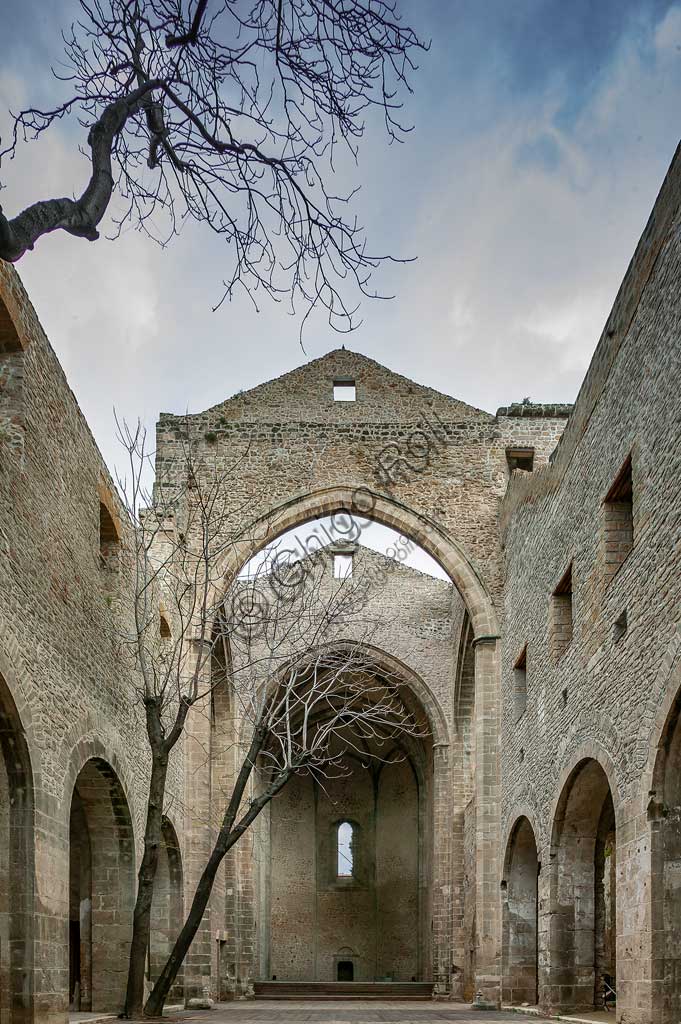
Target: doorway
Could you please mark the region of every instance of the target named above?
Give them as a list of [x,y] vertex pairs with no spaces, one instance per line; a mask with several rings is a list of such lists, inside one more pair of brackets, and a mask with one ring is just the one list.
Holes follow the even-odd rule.
[[340,982],[350,982],[354,981],[354,965],[352,961],[348,960],[340,960],[337,964],[337,980]]

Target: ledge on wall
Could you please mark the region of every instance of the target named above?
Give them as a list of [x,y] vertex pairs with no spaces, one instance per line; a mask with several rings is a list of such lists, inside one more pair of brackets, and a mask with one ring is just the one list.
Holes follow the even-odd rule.
[[567,403],[544,403],[518,402],[497,409],[496,416],[514,418],[522,417],[549,418],[569,418],[574,405]]

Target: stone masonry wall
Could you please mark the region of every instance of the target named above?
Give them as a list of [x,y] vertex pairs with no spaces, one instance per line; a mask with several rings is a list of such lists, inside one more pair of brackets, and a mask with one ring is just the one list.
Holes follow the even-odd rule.
[[[677,688],[681,626],[681,438],[679,410],[681,387],[681,217],[681,160],[676,157],[614,307],[566,431],[552,463],[529,478],[512,479],[501,514],[506,571],[501,766],[503,819],[502,838],[505,842],[520,814],[528,817],[536,836],[539,861],[540,998],[545,1006],[564,1008],[576,1002],[575,939],[556,930],[555,914],[572,914],[574,900],[582,899],[582,928],[599,911],[570,889],[569,877],[560,874],[561,848],[575,822],[570,788],[587,775],[578,767],[585,758],[595,759],[606,774],[616,814],[618,1017],[630,1024],[660,1019],[654,1003],[660,960],[654,959],[654,896],[657,879],[651,874],[650,851],[654,820],[646,814],[655,752],[661,742],[665,712]],[[610,506],[604,501],[629,456],[633,486],[633,548],[622,533],[622,546],[615,554],[607,528],[615,507],[617,521],[626,516],[626,499]],[[553,592],[572,565],[572,640],[554,645],[556,601]],[[527,708],[518,721],[514,706],[514,664],[527,645]],[[599,777],[594,769],[591,801],[595,801]],[[574,875],[577,866],[568,858],[566,870]],[[591,834],[582,817],[581,835]]]
[[[65,1021],[68,997],[69,817],[75,779],[88,758],[98,757],[116,774],[129,811],[138,851],[143,827],[148,763],[145,731],[128,675],[112,637],[112,621],[125,613],[124,595],[130,584],[123,570],[104,566],[100,553],[100,497],[104,497],[126,543],[126,526],[114,487],[74,397],[15,272],[0,264],[0,334],[4,340],[0,360],[12,359],[12,376],[0,376],[4,387],[0,401],[0,477],[0,672],[24,728],[30,755],[35,807],[35,897],[34,938],[35,1018],[45,1020]],[[120,913],[113,908],[108,941],[114,942],[114,927],[120,923],[122,950],[130,921],[128,896],[123,893]],[[177,757],[170,776],[169,799],[178,802],[181,765]],[[121,991],[103,991],[99,1008],[120,1008]]]

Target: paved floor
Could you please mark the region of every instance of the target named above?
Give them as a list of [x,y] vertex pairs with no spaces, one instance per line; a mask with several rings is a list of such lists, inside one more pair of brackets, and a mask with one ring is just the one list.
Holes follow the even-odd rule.
[[296,1024],[300,1022],[323,1022],[327,1024],[368,1024],[374,1022],[401,1024],[472,1024],[485,1021],[494,1021],[500,1024],[521,1024],[525,1022],[536,1022],[538,1018],[507,1011],[495,1012],[473,1011],[465,1005],[445,1002],[391,1002],[351,1000],[329,1001],[279,1001],[257,1000],[255,1001],[218,1004],[209,1014],[209,1020],[215,1024]]
[[[419,1024],[475,1024],[486,1021],[502,1024],[537,1024],[537,1020],[548,1020],[535,1010],[530,1014],[508,1010],[493,1012],[475,1011],[463,1004],[443,1002],[426,1002],[341,1000],[331,1001],[255,1000],[218,1004],[210,1011],[188,1011],[177,1008],[167,1016],[169,1020],[178,1023],[192,1021],[204,1024],[306,1024],[311,1021],[320,1024]],[[615,1023],[615,1013],[601,1011],[582,1016],[560,1016],[558,1020],[588,1024]],[[92,1024],[96,1021],[107,1024],[116,1018],[111,1015],[72,1012],[69,1016],[71,1024]]]

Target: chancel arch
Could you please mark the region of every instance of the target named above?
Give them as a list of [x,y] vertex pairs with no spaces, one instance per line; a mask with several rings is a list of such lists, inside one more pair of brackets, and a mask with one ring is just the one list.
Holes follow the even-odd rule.
[[[433,797],[420,801],[420,817],[447,802],[455,818],[449,831],[441,823],[442,834],[436,848],[420,832],[421,855],[419,863],[421,886],[439,892],[437,913],[431,913],[427,928],[421,923],[421,958],[408,977],[429,977],[438,993],[482,993],[483,1000],[500,1003],[500,966],[498,960],[500,918],[498,849],[487,840],[499,821],[497,759],[488,755],[497,742],[496,714],[499,687],[498,628],[495,608],[474,565],[442,528],[389,496],[343,485],[299,497],[269,511],[249,533],[248,543],[235,545],[220,572],[229,584],[258,553],[304,524],[312,528],[326,517],[367,519],[409,538],[443,569],[449,585],[460,597],[463,619],[448,639],[449,679],[434,694],[417,673],[412,688],[431,722],[432,744],[429,753],[433,766],[428,784]],[[464,844],[486,850],[484,858],[472,853],[478,869],[468,875],[470,884],[464,895]],[[274,948],[269,940],[260,942],[260,977],[271,978],[273,972],[264,949]],[[475,956],[453,957],[453,948],[466,950],[475,946]],[[388,644],[380,656],[389,661],[393,645]],[[474,929],[475,918],[486,921],[484,928]],[[431,900],[421,896],[419,914]],[[457,778],[456,795],[452,803],[452,779]],[[466,665],[463,675],[457,671],[459,662]],[[449,719],[457,725],[451,737]]]
[[[433,759],[433,728],[427,728],[427,735],[404,738],[376,751],[368,741],[365,755],[345,752],[341,770],[322,780],[303,775],[293,778],[271,804],[268,843],[268,899],[259,939],[267,946],[262,980],[319,982],[432,981],[431,943],[440,937],[432,932],[433,851],[444,839],[432,807],[440,770]],[[428,722],[428,716],[409,685],[410,676],[405,666],[403,680],[409,703]]]

